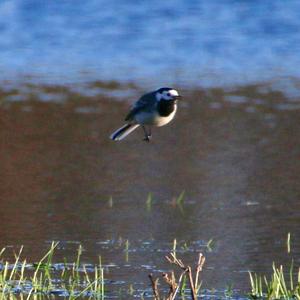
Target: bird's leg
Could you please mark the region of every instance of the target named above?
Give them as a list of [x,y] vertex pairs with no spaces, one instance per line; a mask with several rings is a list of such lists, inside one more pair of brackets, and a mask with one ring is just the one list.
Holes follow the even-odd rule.
[[153,127],[149,126],[149,136],[147,137],[151,138],[152,136],[152,128]]
[[150,131],[150,136],[148,133],[145,126],[142,125],[142,126],[145,136],[144,140],[148,142],[150,141],[151,133]]

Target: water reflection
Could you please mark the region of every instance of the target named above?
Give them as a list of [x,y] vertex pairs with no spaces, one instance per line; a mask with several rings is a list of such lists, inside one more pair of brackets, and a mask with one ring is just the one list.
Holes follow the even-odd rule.
[[[114,264],[108,276],[112,280],[119,280],[143,285],[147,284],[148,265],[154,271],[167,269],[163,256],[171,247],[174,238],[190,246],[188,252],[183,255],[188,262],[196,259],[196,251],[205,251],[205,243],[212,238],[217,242],[212,252],[207,253],[207,268],[204,273],[205,287],[221,289],[231,282],[244,291],[247,287],[247,269],[266,271],[274,260],[285,261],[285,238],[289,231],[295,238],[292,246],[295,253],[299,252],[300,243],[297,239],[299,228],[300,165],[299,160],[299,110],[277,110],[278,102],[289,103],[289,99],[278,98],[279,92],[260,93],[256,86],[248,86],[229,91],[220,89],[184,91],[185,96],[175,121],[168,126],[155,130],[153,140],[150,144],[142,142],[142,133],[137,131],[122,143],[114,143],[108,139],[110,131],[121,124],[129,103],[116,101],[108,96],[87,96],[60,90],[64,97],[63,102],[49,102],[37,101],[36,96],[21,102],[2,100],[9,95],[3,93],[0,111],[1,126],[0,131],[1,148],[0,157],[2,174],[0,188],[0,216],[2,223],[0,230],[1,245],[25,245],[25,253],[33,259],[39,258],[42,251],[48,247],[47,241],[56,240],[62,241],[60,257],[72,255],[79,242],[85,247],[87,262],[96,261],[100,252],[105,264]],[[126,262],[123,246],[106,246],[120,239],[130,241],[129,261]],[[172,203],[172,198],[177,196],[186,190],[186,199],[182,209]],[[145,206],[148,192],[153,193],[153,203],[150,210]],[[111,196],[113,200],[112,206],[107,202]]]

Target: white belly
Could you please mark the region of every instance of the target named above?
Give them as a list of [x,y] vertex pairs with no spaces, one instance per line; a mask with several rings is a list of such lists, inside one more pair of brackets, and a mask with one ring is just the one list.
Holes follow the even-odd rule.
[[143,125],[159,126],[157,127],[163,126],[169,123],[174,117],[176,113],[177,107],[176,105],[175,108],[173,112],[168,116],[161,116],[157,113],[142,112],[138,113],[135,117],[135,121],[140,124]]

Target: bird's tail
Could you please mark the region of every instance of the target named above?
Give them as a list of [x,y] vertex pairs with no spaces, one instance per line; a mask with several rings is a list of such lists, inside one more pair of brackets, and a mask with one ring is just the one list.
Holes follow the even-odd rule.
[[112,133],[110,137],[112,140],[119,141],[123,139],[138,127],[139,127],[139,124],[125,124],[125,125],[118,129],[114,132]]

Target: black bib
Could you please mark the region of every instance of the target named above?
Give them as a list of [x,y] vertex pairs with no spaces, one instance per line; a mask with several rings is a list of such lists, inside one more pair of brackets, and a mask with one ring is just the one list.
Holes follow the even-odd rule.
[[162,116],[166,117],[170,115],[175,109],[176,101],[174,100],[160,100],[157,105],[157,109],[160,116]]

